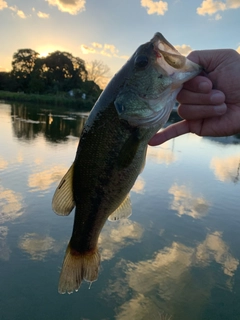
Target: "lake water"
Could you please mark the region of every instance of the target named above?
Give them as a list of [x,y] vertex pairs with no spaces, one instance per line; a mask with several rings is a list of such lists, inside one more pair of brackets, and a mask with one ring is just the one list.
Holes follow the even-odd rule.
[[[63,320],[98,320],[161,319],[184,320],[229,320],[240,319],[240,163],[240,139],[236,136],[225,138],[201,138],[191,134],[176,138],[158,147],[149,147],[146,166],[131,192],[133,214],[129,219],[116,222],[107,222],[100,236],[100,246],[102,261],[98,280],[91,285],[83,283],[78,293],[61,295],[57,291],[60,270],[66,247],[71,234],[74,214],[64,217],[57,216],[51,209],[51,200],[57,184],[74,159],[79,137],[87,115],[61,109],[55,110],[21,104],[8,104],[1,102],[0,107],[0,291],[0,319]],[[171,121],[175,121],[176,115],[171,117]]]

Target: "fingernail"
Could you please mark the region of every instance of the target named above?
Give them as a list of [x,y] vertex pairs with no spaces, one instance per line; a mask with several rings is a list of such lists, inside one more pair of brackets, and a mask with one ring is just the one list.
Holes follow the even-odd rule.
[[216,104],[223,103],[223,102],[225,98],[223,93],[219,92],[212,94],[210,98],[210,101],[214,104]]
[[227,108],[226,105],[227,104],[220,104],[222,105],[214,106],[214,110],[217,115],[221,115],[225,113]]
[[208,82],[203,81],[202,83],[201,81],[198,87],[199,91],[203,93],[205,93],[209,91],[210,89],[211,91],[211,87]]

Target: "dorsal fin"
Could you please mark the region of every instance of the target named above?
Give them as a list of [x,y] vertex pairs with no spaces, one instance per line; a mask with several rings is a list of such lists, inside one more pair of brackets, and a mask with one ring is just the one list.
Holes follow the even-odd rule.
[[69,215],[75,206],[75,204],[73,196],[72,184],[73,172],[73,168],[74,164],[73,163],[60,182],[54,194],[52,202],[52,208],[53,210],[56,214],[66,216],[64,215]]
[[116,221],[121,219],[128,218],[132,213],[132,209],[131,204],[130,195],[128,194],[124,201],[121,204],[108,218],[108,220],[112,221]]

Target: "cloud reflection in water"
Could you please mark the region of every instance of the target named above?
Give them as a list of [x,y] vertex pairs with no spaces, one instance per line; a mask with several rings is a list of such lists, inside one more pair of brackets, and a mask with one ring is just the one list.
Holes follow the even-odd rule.
[[236,183],[238,182],[240,178],[239,174],[240,168],[240,157],[238,154],[237,156],[233,156],[224,158],[214,157],[211,161],[210,168],[213,169],[215,175],[217,179],[223,182],[232,182]]
[[45,257],[50,253],[55,252],[55,253],[62,249],[64,243],[60,244],[56,242],[53,238],[47,235],[40,235],[36,233],[28,233],[26,234],[20,238],[19,244],[19,248],[23,250],[29,254],[31,260],[44,260]]
[[29,175],[28,182],[28,186],[33,189],[30,191],[39,191],[48,189],[51,184],[55,182],[59,182],[67,171],[69,169],[63,166],[55,166],[51,168],[46,170]]
[[169,190],[168,192],[174,196],[173,201],[172,199],[171,209],[175,210],[178,212],[178,216],[187,215],[192,217],[195,219],[199,219],[207,215],[210,206],[209,202],[202,197],[198,197],[194,196],[191,192],[186,186],[182,185],[180,186],[176,184],[174,184]]
[[11,221],[17,218],[23,214],[22,205],[23,207],[23,200],[22,195],[9,189],[4,189],[1,185],[0,188],[0,223],[5,223],[3,222]]
[[[207,235],[204,241],[192,247],[174,241],[171,246],[166,247],[156,253],[152,259],[144,260],[135,263],[125,260],[121,260],[115,267],[115,272],[124,272],[124,276],[116,276],[114,281],[110,281],[109,287],[106,293],[121,297],[122,304],[118,310],[117,319],[159,319],[163,311],[170,315],[172,314],[171,309],[175,312],[180,304],[182,312],[184,312],[184,305],[191,303],[194,299],[194,307],[200,309],[195,312],[199,312],[204,304],[208,301],[211,291],[218,283],[219,279],[229,291],[233,287],[228,277],[233,277],[239,264],[239,260],[233,257],[228,246],[223,240],[221,232],[215,231]],[[198,286],[194,295],[189,296],[196,284],[196,279],[199,273],[194,274],[196,268],[200,270],[206,267],[208,271],[204,271],[205,277]],[[227,277],[218,277],[216,273],[216,268],[210,268],[213,263],[219,264],[224,273]],[[128,293],[132,291],[131,296]],[[193,286],[192,290],[189,289]]]

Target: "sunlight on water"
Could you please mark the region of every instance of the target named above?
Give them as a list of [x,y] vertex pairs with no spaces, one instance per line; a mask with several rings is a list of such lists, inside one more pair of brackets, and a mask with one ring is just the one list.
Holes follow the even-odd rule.
[[[239,172],[240,168],[240,135],[226,138],[203,138],[189,134],[167,142],[161,146],[148,148],[146,167],[137,180],[131,192],[133,212],[131,218],[105,224],[99,239],[102,262],[98,280],[90,285],[84,282],[79,291],[71,295],[58,295],[57,290],[59,274],[66,247],[71,234],[74,214],[67,217],[61,217],[54,214],[51,208],[52,197],[57,185],[74,160],[79,138],[87,115],[67,110],[57,110],[19,104],[0,103],[0,110],[0,268],[1,272],[0,303],[0,319],[57,319],[61,320],[78,319],[114,319],[123,320],[133,319],[212,320],[227,319],[236,320],[240,318],[240,196]],[[174,113],[169,121],[178,121]]]

